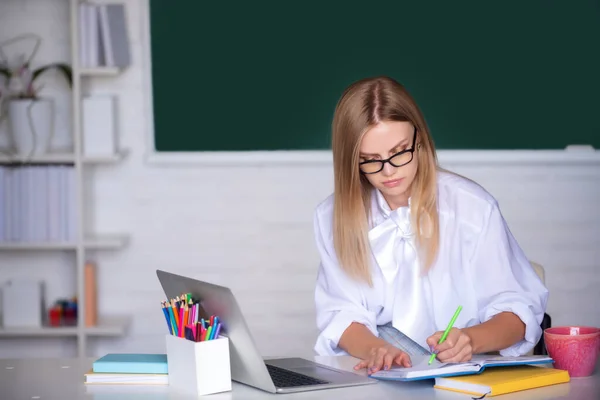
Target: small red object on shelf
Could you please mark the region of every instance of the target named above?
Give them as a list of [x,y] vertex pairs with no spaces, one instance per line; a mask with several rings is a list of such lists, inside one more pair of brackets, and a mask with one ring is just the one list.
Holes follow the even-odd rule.
[[50,326],[61,326],[62,324],[62,311],[60,307],[58,306],[54,306],[56,307],[51,308],[48,313],[48,322]]
[[54,327],[63,326],[77,326],[77,298],[70,299],[72,300],[62,299],[58,300],[48,311],[48,326]]

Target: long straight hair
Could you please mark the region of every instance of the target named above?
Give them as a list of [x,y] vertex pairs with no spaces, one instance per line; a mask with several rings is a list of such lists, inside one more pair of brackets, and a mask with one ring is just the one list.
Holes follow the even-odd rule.
[[350,276],[372,286],[370,247],[368,239],[369,221],[371,213],[371,196],[373,188],[366,178],[359,172],[359,152],[361,141],[367,131],[379,122],[394,121],[403,121],[412,123],[417,129],[417,141],[420,146],[415,152],[418,162],[416,175],[410,187],[411,205],[411,222],[414,228],[419,257],[423,271],[427,271],[436,260],[439,244],[439,217],[437,209],[437,182],[436,177],[438,166],[434,144],[423,116],[415,101],[402,85],[389,77],[376,77],[361,80],[354,83],[345,90],[337,104],[332,127],[332,144],[335,192],[334,198],[333,233],[335,251],[342,269]]

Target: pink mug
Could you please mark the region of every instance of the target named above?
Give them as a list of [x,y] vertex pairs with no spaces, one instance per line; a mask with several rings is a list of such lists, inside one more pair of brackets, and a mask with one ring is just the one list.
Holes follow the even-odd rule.
[[554,361],[554,365],[555,369],[568,370],[570,377],[584,377],[592,375],[597,362],[600,351],[600,328],[585,326],[560,326],[548,328],[544,332],[544,337],[545,345],[549,355]]

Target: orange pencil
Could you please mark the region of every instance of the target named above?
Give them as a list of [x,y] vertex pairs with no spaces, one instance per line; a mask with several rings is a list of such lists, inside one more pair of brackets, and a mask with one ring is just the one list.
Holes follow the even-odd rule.
[[186,326],[189,325],[189,309],[187,303],[185,303],[184,308],[184,315],[183,319]]

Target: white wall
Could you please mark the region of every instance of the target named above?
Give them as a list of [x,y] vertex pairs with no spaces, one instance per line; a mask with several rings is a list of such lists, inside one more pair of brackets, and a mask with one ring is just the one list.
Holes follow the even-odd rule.
[[[331,192],[332,186],[332,167],[327,164],[261,167],[156,166],[145,163],[145,132],[150,115],[145,114],[142,19],[139,6],[143,0],[124,0],[128,7],[133,56],[133,66],[117,78],[95,78],[90,90],[118,94],[120,106],[120,141],[131,153],[123,163],[112,166],[95,168],[89,172],[88,202],[93,211],[88,217],[99,233],[126,232],[131,234],[131,243],[123,250],[90,254],[99,264],[100,314],[129,312],[135,315],[128,337],[115,339],[93,339],[89,346],[94,356],[114,351],[164,351],[165,322],[158,303],[164,298],[154,270],[159,268],[231,286],[238,297],[262,354],[294,354],[310,352],[316,335],[312,295],[318,259],[312,236],[312,211],[316,204]],[[555,164],[513,165],[509,163],[492,166],[483,162],[461,166],[449,164],[445,166],[480,182],[497,197],[513,232],[530,258],[544,265],[551,295],[548,310],[556,324],[586,324],[600,326],[597,305],[600,301],[600,212],[600,169],[597,164],[577,165]],[[10,37],[12,30],[57,31],[56,35],[44,41],[47,58],[68,55],[66,0],[3,0],[0,4],[0,40]],[[0,255],[0,282],[18,275],[36,276],[47,282],[49,300],[74,293],[73,257],[62,253],[4,253]],[[74,342],[67,339],[31,340],[0,340],[0,357],[21,357],[71,355],[75,352]],[[58,9],[62,12],[38,12],[45,17],[34,19],[30,14],[37,7]],[[16,16],[18,22],[4,23]]]

